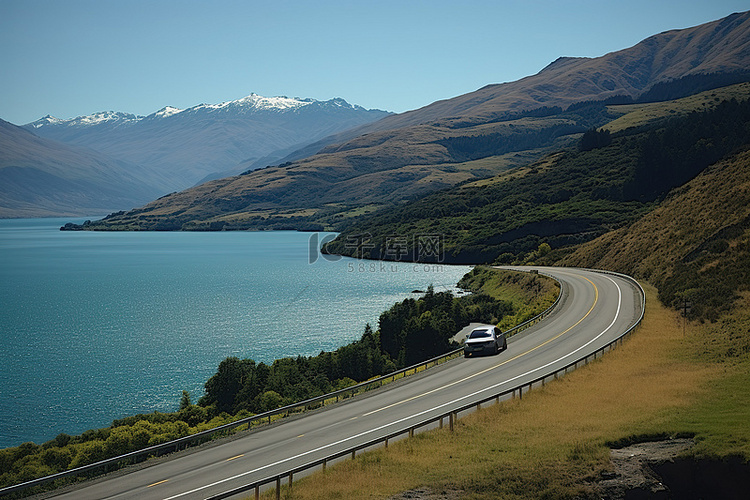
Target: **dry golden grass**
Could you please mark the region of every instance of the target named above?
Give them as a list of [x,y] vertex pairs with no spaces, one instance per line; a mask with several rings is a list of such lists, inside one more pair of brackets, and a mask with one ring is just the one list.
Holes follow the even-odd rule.
[[672,101],[636,104],[609,106],[610,111],[617,113],[623,113],[623,115],[602,127],[614,133],[631,127],[643,125],[661,120],[665,118],[675,117],[687,114],[694,111],[703,111],[715,107],[719,102],[732,99],[743,100],[747,99],[750,94],[750,83],[741,83],[717,89],[714,89],[690,96]]
[[[282,496],[295,499],[384,498],[419,487],[430,487],[433,491],[460,490],[463,498],[552,498],[595,497],[593,482],[609,465],[609,443],[637,436],[688,434],[711,434],[699,412],[711,411],[713,387],[716,381],[728,379],[727,366],[704,360],[692,354],[691,343],[702,334],[699,326],[691,325],[688,336],[683,336],[683,325],[676,313],[659,305],[654,288],[647,288],[647,313],[642,325],[623,345],[603,358],[519,399],[486,408],[461,419],[453,432],[446,428],[428,432],[391,444],[389,448],[366,453],[351,461],[344,462],[296,482],[292,493],[285,489]],[[729,374],[742,379],[747,368]]]

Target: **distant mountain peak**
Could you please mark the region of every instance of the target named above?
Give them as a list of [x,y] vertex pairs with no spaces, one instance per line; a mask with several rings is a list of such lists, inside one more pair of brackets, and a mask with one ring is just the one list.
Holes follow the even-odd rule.
[[81,116],[69,121],[76,125],[90,126],[97,125],[106,122],[116,122],[135,121],[139,120],[143,117],[128,113],[111,111],[102,111],[89,115]]
[[27,125],[27,127],[38,129],[47,126],[91,127],[105,123],[113,124],[118,122],[123,123],[135,122],[140,120],[144,117],[128,113],[109,111],[103,111],[87,115],[79,116],[75,118],[66,120],[57,118],[50,115],[44,117]]
[[316,102],[312,99],[290,98],[285,96],[269,97],[265,97],[251,92],[251,94],[238,100],[227,101],[217,104],[202,104],[189,109],[194,111],[201,110],[213,111],[214,110],[231,110],[254,111],[285,111],[294,110]]
[[60,119],[52,116],[49,114],[28,125],[35,129],[41,127],[45,125],[51,125],[63,123],[65,120]]
[[169,106],[165,106],[165,107],[156,112],[148,116],[158,118],[167,118],[182,112],[185,110]]
[[[354,106],[339,98],[327,101],[287,96],[267,97],[252,93],[241,98],[216,104],[203,104],[187,107],[166,106],[145,116],[107,111],[65,120],[47,116],[22,127],[40,137],[91,149],[132,165],[144,167],[144,179],[163,193],[187,188],[204,179],[237,174],[250,168],[269,165],[297,150],[327,137],[387,116],[387,112]],[[258,166],[248,167],[244,162],[258,162]]]

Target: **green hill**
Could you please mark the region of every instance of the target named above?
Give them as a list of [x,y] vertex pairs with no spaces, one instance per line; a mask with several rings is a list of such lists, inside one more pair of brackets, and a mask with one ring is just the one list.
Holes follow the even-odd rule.
[[[749,145],[750,85],[743,84],[726,91],[745,100],[715,101],[716,92],[703,93],[704,110],[676,113],[670,110],[679,109],[680,101],[666,108],[661,120],[649,118],[644,125],[627,128],[611,134],[606,129],[584,133],[577,147],[553,154],[540,161],[493,178],[438,192],[401,206],[365,217],[326,247],[326,251],[367,258],[395,258],[391,246],[396,240],[406,247],[399,250],[398,258],[457,263],[508,263],[521,260],[544,243],[557,250],[591,240],[633,222],[656,207],[672,189],[680,186],[720,159]],[[426,234],[439,238],[442,245],[440,254],[420,255],[419,242]],[[683,109],[693,110],[697,97],[683,102]]]
[[750,150],[745,150],[713,165],[689,182],[673,191],[667,199],[647,215],[627,226],[611,232],[580,247],[559,261],[563,265],[591,267],[595,266],[629,273],[640,279],[648,280],[658,286],[660,299],[668,305],[679,309],[686,300],[691,303],[690,317],[714,320],[731,309],[742,293],[750,291]]

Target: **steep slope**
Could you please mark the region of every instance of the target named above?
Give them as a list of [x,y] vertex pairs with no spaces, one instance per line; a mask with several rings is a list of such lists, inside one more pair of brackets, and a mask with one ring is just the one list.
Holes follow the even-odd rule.
[[633,223],[579,247],[576,251],[560,261],[562,265],[597,267],[630,273],[638,278],[650,281],[659,288],[661,299],[668,305],[678,308],[687,300],[691,303],[692,317],[715,319],[733,306],[738,292],[750,290],[750,151],[745,150],[714,165],[683,186],[673,191],[667,199],[650,213]]
[[560,58],[536,75],[515,82],[489,86],[466,95],[432,104],[419,110],[393,116],[337,136],[338,143],[321,142],[322,149],[310,157],[217,182],[167,198],[127,214],[112,216],[98,228],[169,229],[285,227],[306,228],[343,227],[364,211],[400,204],[452,185],[491,176],[537,159],[578,139],[577,135],[592,127],[604,125],[615,117],[606,105],[630,103],[635,99],[651,99],[693,94],[699,90],[750,79],[750,11],[690,29],[672,31],[656,35],[630,48],[595,58]]
[[385,117],[388,113],[352,105],[341,99],[325,101],[280,97],[268,98],[253,94],[242,99],[214,105],[203,104],[183,110],[167,107],[146,117],[123,113],[104,112],[68,120],[60,120],[49,116],[24,126],[39,136],[93,149],[123,161],[148,167],[155,174],[142,180],[151,183],[163,193],[190,187],[208,176],[233,175],[242,171],[238,164],[249,159],[266,158],[270,163],[293,150],[332,134]]
[[154,197],[159,191],[140,181],[144,173],[140,168],[110,159],[99,153],[41,138],[26,130],[4,121],[0,120],[0,217],[29,217],[97,215],[120,209],[128,209]]

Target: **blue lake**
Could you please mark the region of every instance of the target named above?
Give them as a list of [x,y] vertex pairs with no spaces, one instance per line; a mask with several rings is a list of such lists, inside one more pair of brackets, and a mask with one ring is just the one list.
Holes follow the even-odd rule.
[[314,245],[328,235],[321,233],[275,232],[166,233],[154,232],[62,232],[57,229],[70,219],[0,220],[0,449],[27,441],[44,442],[63,432],[72,435],[109,425],[113,419],[144,412],[176,410],[183,389],[189,391],[194,402],[203,394],[203,384],[227,355],[267,362],[282,357],[313,354],[334,349],[359,338],[367,322],[375,328],[382,311],[432,284],[436,291],[453,290],[469,266],[387,264],[319,256]]

